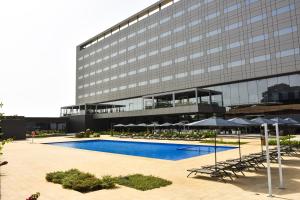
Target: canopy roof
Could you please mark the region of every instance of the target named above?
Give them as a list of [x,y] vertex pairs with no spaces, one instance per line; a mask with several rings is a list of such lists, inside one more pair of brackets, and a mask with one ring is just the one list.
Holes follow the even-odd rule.
[[261,124],[266,124],[270,125],[276,123],[273,121],[265,118],[260,117],[250,120],[258,124],[263,125]]
[[238,118],[233,118],[228,120],[228,121],[236,123],[241,125],[250,126],[259,126],[259,124],[247,119],[243,118],[240,118],[236,117]]
[[215,117],[211,117],[213,118],[210,118],[202,120],[188,124],[186,125],[190,126],[194,126],[211,127],[239,127],[243,126],[243,125],[228,121],[221,118]]

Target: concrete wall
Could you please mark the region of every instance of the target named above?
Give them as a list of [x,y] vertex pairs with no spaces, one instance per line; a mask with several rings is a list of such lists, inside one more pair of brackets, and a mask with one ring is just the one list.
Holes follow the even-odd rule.
[[12,138],[15,140],[21,140],[26,139],[26,125],[24,117],[20,117],[22,118],[10,119],[5,119],[0,122],[0,125],[2,129],[3,135],[1,138],[4,139]]

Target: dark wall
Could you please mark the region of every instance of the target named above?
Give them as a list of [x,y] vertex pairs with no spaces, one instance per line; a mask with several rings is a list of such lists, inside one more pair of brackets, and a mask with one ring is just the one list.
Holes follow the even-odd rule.
[[92,115],[76,115],[74,116],[69,116],[67,127],[67,132],[72,133],[74,133],[84,131],[87,129],[95,130],[95,122]]
[[19,118],[13,119],[5,119],[1,121],[1,126],[3,134],[2,139],[5,139],[12,138],[15,140],[21,140],[26,139],[26,127],[25,118],[23,117]]

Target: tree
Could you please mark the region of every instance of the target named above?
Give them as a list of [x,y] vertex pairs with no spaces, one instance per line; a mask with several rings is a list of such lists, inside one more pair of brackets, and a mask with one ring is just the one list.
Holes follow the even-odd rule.
[[[2,140],[1,137],[0,138],[0,157],[2,154],[2,150],[5,144],[12,141],[12,139]],[[9,162],[6,161],[2,161],[4,162],[0,162],[0,166],[5,165]],[[4,114],[0,112],[0,123],[1,121],[4,117]],[[3,104],[4,103],[0,102],[0,108],[2,108]],[[1,131],[1,127],[0,125],[0,130]],[[0,137],[1,136],[1,132],[0,132]]]

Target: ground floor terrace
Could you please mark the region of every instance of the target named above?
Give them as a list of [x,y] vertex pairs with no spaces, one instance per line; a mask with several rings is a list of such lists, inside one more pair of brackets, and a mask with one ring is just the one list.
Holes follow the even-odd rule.
[[[55,200],[59,199],[70,200],[93,200],[106,199],[117,200],[121,199],[128,200],[138,199],[145,200],[147,199],[168,200],[230,199],[258,199],[256,200],[269,199],[268,195],[266,169],[260,169],[257,171],[249,171],[245,173],[246,177],[235,178],[233,181],[229,180],[226,183],[199,176],[187,178],[187,169],[214,163],[214,153],[210,154],[176,161],[164,160],[92,151],[42,144],[45,142],[54,142],[80,140],[70,137],[59,137],[35,139],[32,145],[30,139],[22,141],[16,141],[5,146],[3,155],[0,159],[8,161],[8,165],[1,167],[1,199],[8,200],[26,199],[31,194],[37,192],[41,193],[39,200]],[[110,175],[115,176],[139,173],[146,175],[152,175],[167,179],[174,182],[169,186],[142,192],[128,187],[118,186],[118,188],[109,190],[101,190],[84,194],[71,190],[63,189],[61,185],[50,183],[45,180],[46,173],[61,170],[67,170],[72,168],[76,168],[82,171],[94,174],[98,177],[105,175]],[[277,164],[271,164],[272,172],[273,192],[276,198],[281,199],[288,199],[295,200],[300,199],[300,155],[296,155],[292,157],[284,157],[283,166],[283,170],[286,189],[278,189],[279,182]],[[242,155],[261,151],[259,139],[241,139],[250,143],[242,145]],[[238,149],[229,150],[217,153],[219,161],[239,157]],[[196,141],[170,141],[166,140],[162,141],[151,140],[151,142],[181,143],[188,144],[200,144]],[[124,140],[133,140],[129,139],[113,138],[109,136],[103,136],[99,139]],[[133,141],[150,141],[136,139]],[[237,140],[235,139],[223,139],[226,140]]]

